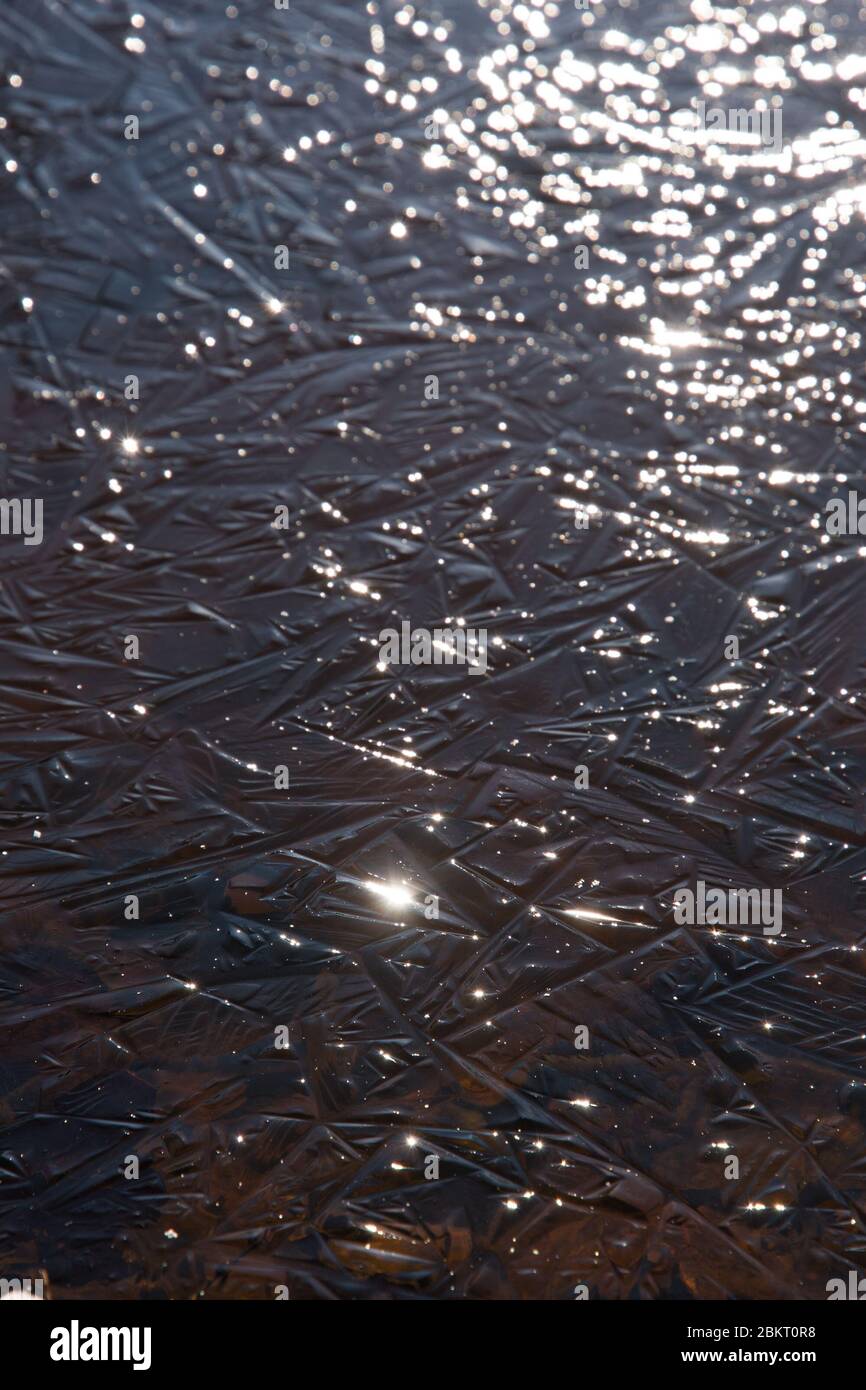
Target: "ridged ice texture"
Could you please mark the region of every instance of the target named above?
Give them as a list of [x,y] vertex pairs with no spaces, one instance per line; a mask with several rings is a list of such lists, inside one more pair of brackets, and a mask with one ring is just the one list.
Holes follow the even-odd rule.
[[[658,3],[439,0],[438,10],[397,0],[184,2],[4,1],[0,8],[3,496],[45,499],[42,545],[0,536],[2,673],[0,1000],[0,1271],[45,1271],[54,1297],[248,1298],[529,1300],[709,1298],[825,1298],[826,1282],[864,1264],[864,853],[866,540],[826,534],[824,504],[863,484],[866,25],[855,3]],[[783,890],[783,931],[676,924],[674,892],[697,883]],[[428,629],[464,623],[488,634],[488,669],[379,663],[379,631],[405,622]],[[697,106],[754,109],[782,98],[779,140],[701,128]]]

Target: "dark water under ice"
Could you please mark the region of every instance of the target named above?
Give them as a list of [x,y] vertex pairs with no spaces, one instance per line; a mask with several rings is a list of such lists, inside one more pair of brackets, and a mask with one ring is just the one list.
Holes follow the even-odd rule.
[[[839,4],[549,3],[256,2],[4,0],[0,17],[0,435],[4,497],[45,500],[42,544],[1,537],[0,1269],[44,1269],[55,1298],[197,1298],[432,1299],[603,1299],[824,1298],[827,1279],[864,1269],[866,714],[863,685],[866,538],[826,533],[825,502],[864,485],[866,12]],[[783,930],[675,922],[674,894],[697,883],[782,890]],[[379,663],[379,632],[403,624],[484,630],[488,668]],[[781,113],[779,136],[697,127],[697,106]]]

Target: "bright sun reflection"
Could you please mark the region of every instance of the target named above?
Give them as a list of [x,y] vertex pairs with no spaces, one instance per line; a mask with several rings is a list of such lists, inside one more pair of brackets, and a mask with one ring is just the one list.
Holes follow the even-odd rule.
[[413,900],[412,892],[404,885],[397,883],[380,883],[369,881],[365,886],[371,891],[376,893],[384,899],[386,905],[390,908],[398,909],[409,906]]

